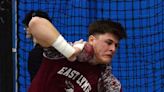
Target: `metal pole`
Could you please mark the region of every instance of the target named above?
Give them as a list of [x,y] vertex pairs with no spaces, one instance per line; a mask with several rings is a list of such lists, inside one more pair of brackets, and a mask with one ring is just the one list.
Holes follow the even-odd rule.
[[13,84],[14,88],[13,86],[13,92],[18,92],[18,88],[17,77],[17,0],[12,0],[12,50],[13,64],[13,74],[14,72],[13,77]]

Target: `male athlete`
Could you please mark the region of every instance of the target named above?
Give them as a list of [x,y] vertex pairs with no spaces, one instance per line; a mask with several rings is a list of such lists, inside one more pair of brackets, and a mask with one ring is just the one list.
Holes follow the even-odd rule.
[[[119,42],[121,39],[126,37],[126,34],[123,27],[122,27],[120,23],[114,22],[110,20],[103,20],[97,21],[89,25],[89,35],[88,40],[86,43],[82,41],[81,41],[76,44],[70,45],[64,38],[50,22],[44,18],[34,16],[30,21],[28,25],[28,30],[40,45],[44,47],[48,47],[52,46],[54,48],[48,49],[46,50],[44,54],[45,58],[44,57],[43,62],[37,74],[33,80],[31,85],[28,91],[31,92],[120,92],[121,90],[121,85],[119,81],[114,77],[111,71],[111,62],[112,58],[114,55],[118,46]],[[53,55],[50,54],[53,53]]]

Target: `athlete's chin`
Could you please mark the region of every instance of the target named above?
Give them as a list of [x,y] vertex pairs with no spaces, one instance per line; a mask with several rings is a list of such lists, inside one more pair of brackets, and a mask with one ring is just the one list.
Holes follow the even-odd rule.
[[102,58],[101,60],[101,64],[109,64],[110,63],[112,59],[110,58]]

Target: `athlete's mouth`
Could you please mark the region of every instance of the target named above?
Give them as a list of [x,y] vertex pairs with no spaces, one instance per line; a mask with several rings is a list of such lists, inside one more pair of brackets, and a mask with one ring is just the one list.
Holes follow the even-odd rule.
[[106,55],[105,56],[105,57],[112,58],[112,55],[108,54]]

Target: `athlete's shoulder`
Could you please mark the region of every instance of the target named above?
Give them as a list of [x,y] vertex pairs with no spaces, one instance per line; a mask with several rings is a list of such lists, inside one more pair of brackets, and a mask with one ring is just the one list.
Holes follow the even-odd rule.
[[119,80],[112,74],[110,75],[111,79],[109,85],[110,83],[110,90],[114,92],[121,92],[121,84]]
[[102,67],[103,68],[101,74],[101,76],[99,80],[98,90],[101,92],[101,91],[110,92],[121,92],[121,84],[119,80],[112,74],[112,67],[110,65],[107,65]]

